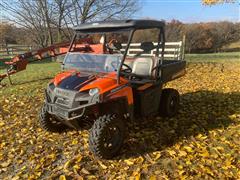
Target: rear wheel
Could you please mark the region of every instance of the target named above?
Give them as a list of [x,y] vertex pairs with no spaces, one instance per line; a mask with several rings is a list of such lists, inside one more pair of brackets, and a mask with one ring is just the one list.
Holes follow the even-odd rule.
[[111,158],[117,154],[123,144],[125,133],[125,126],[123,120],[116,115],[114,114],[108,114],[100,117],[94,122],[93,126],[90,131],[89,141],[89,145],[90,149],[97,157],[107,159]]
[[62,132],[67,129],[67,126],[63,124],[59,121],[53,116],[47,112],[47,108],[45,104],[44,104],[41,109],[41,111],[39,117],[39,122],[41,127],[45,130],[52,132]]
[[163,89],[161,97],[160,108],[160,115],[164,117],[172,117],[177,113],[179,108],[179,104],[180,100],[178,91],[174,89],[168,88],[167,89]]

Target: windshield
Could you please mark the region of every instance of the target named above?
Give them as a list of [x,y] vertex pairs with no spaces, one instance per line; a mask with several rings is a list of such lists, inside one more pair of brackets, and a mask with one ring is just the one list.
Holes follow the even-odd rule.
[[121,61],[122,55],[120,54],[90,54],[84,53],[70,52],[65,56],[64,63],[64,69],[76,69],[82,71],[92,72],[94,73],[98,72],[101,73],[105,73],[117,71],[117,69]]

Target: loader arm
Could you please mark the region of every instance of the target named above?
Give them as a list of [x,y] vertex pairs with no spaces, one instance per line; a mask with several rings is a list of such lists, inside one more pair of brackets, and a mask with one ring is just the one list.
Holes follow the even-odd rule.
[[[0,75],[0,83],[4,78],[9,77],[10,83],[12,84],[10,77],[11,75],[21,71],[25,70],[28,64],[36,61],[40,61],[44,59],[50,58],[65,54],[68,52],[68,47],[69,47],[71,43],[69,42],[64,42],[66,43],[61,43],[55,44],[45,48],[43,48],[36,50],[17,55],[14,57],[9,61],[4,62],[6,65],[6,72],[1,74]],[[90,40],[86,38],[87,39],[81,39],[81,42],[76,42],[84,45],[80,48],[78,48],[78,51],[85,51],[86,46],[89,47],[86,45]],[[61,51],[60,49],[61,47]]]
[[32,51],[17,55],[10,60],[11,61],[6,61],[5,64],[7,65],[6,72],[2,74],[0,74],[0,82],[6,77],[10,77],[10,75],[14,74],[21,71],[25,70],[28,64],[32,62],[39,61],[48,58],[54,57],[68,53],[66,52],[68,51],[59,52],[59,48],[64,47],[68,47],[70,43],[68,42],[66,43],[61,43],[49,46],[49,47],[44,48]]

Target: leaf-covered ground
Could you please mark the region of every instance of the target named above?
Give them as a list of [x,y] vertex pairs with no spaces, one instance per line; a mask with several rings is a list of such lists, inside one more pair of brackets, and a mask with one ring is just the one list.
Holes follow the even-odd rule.
[[[55,179],[126,179],[130,178],[136,179],[240,179],[240,63],[192,63],[188,65],[186,76],[170,83],[166,86],[178,89],[181,95],[181,108],[179,114],[172,119],[159,117],[142,120],[137,124],[129,124],[129,134],[119,156],[111,160],[98,160],[88,151],[88,130],[70,131],[61,134],[49,133],[42,130],[39,126],[37,121],[40,107],[43,101],[43,90],[49,79],[58,69],[56,64],[47,63],[41,65],[35,64],[30,67],[28,72],[33,72],[31,77],[22,73],[23,78],[15,78],[16,85],[3,87],[0,90],[0,179],[46,179],[50,178]],[[47,67],[51,69],[46,72]]]

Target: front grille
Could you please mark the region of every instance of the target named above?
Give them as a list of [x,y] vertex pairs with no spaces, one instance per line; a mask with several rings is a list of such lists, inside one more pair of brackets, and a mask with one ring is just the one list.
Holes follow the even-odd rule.
[[71,93],[71,92],[61,89],[57,88],[55,90],[56,95],[59,96],[63,96],[67,97],[72,94]]
[[62,117],[68,118],[68,112],[65,110],[57,106],[54,106],[54,114],[59,115]]
[[69,105],[69,100],[65,98],[57,98],[57,99],[56,103],[59,104],[65,105]]
[[82,105],[87,104],[89,102],[87,101],[80,101],[79,104]]

